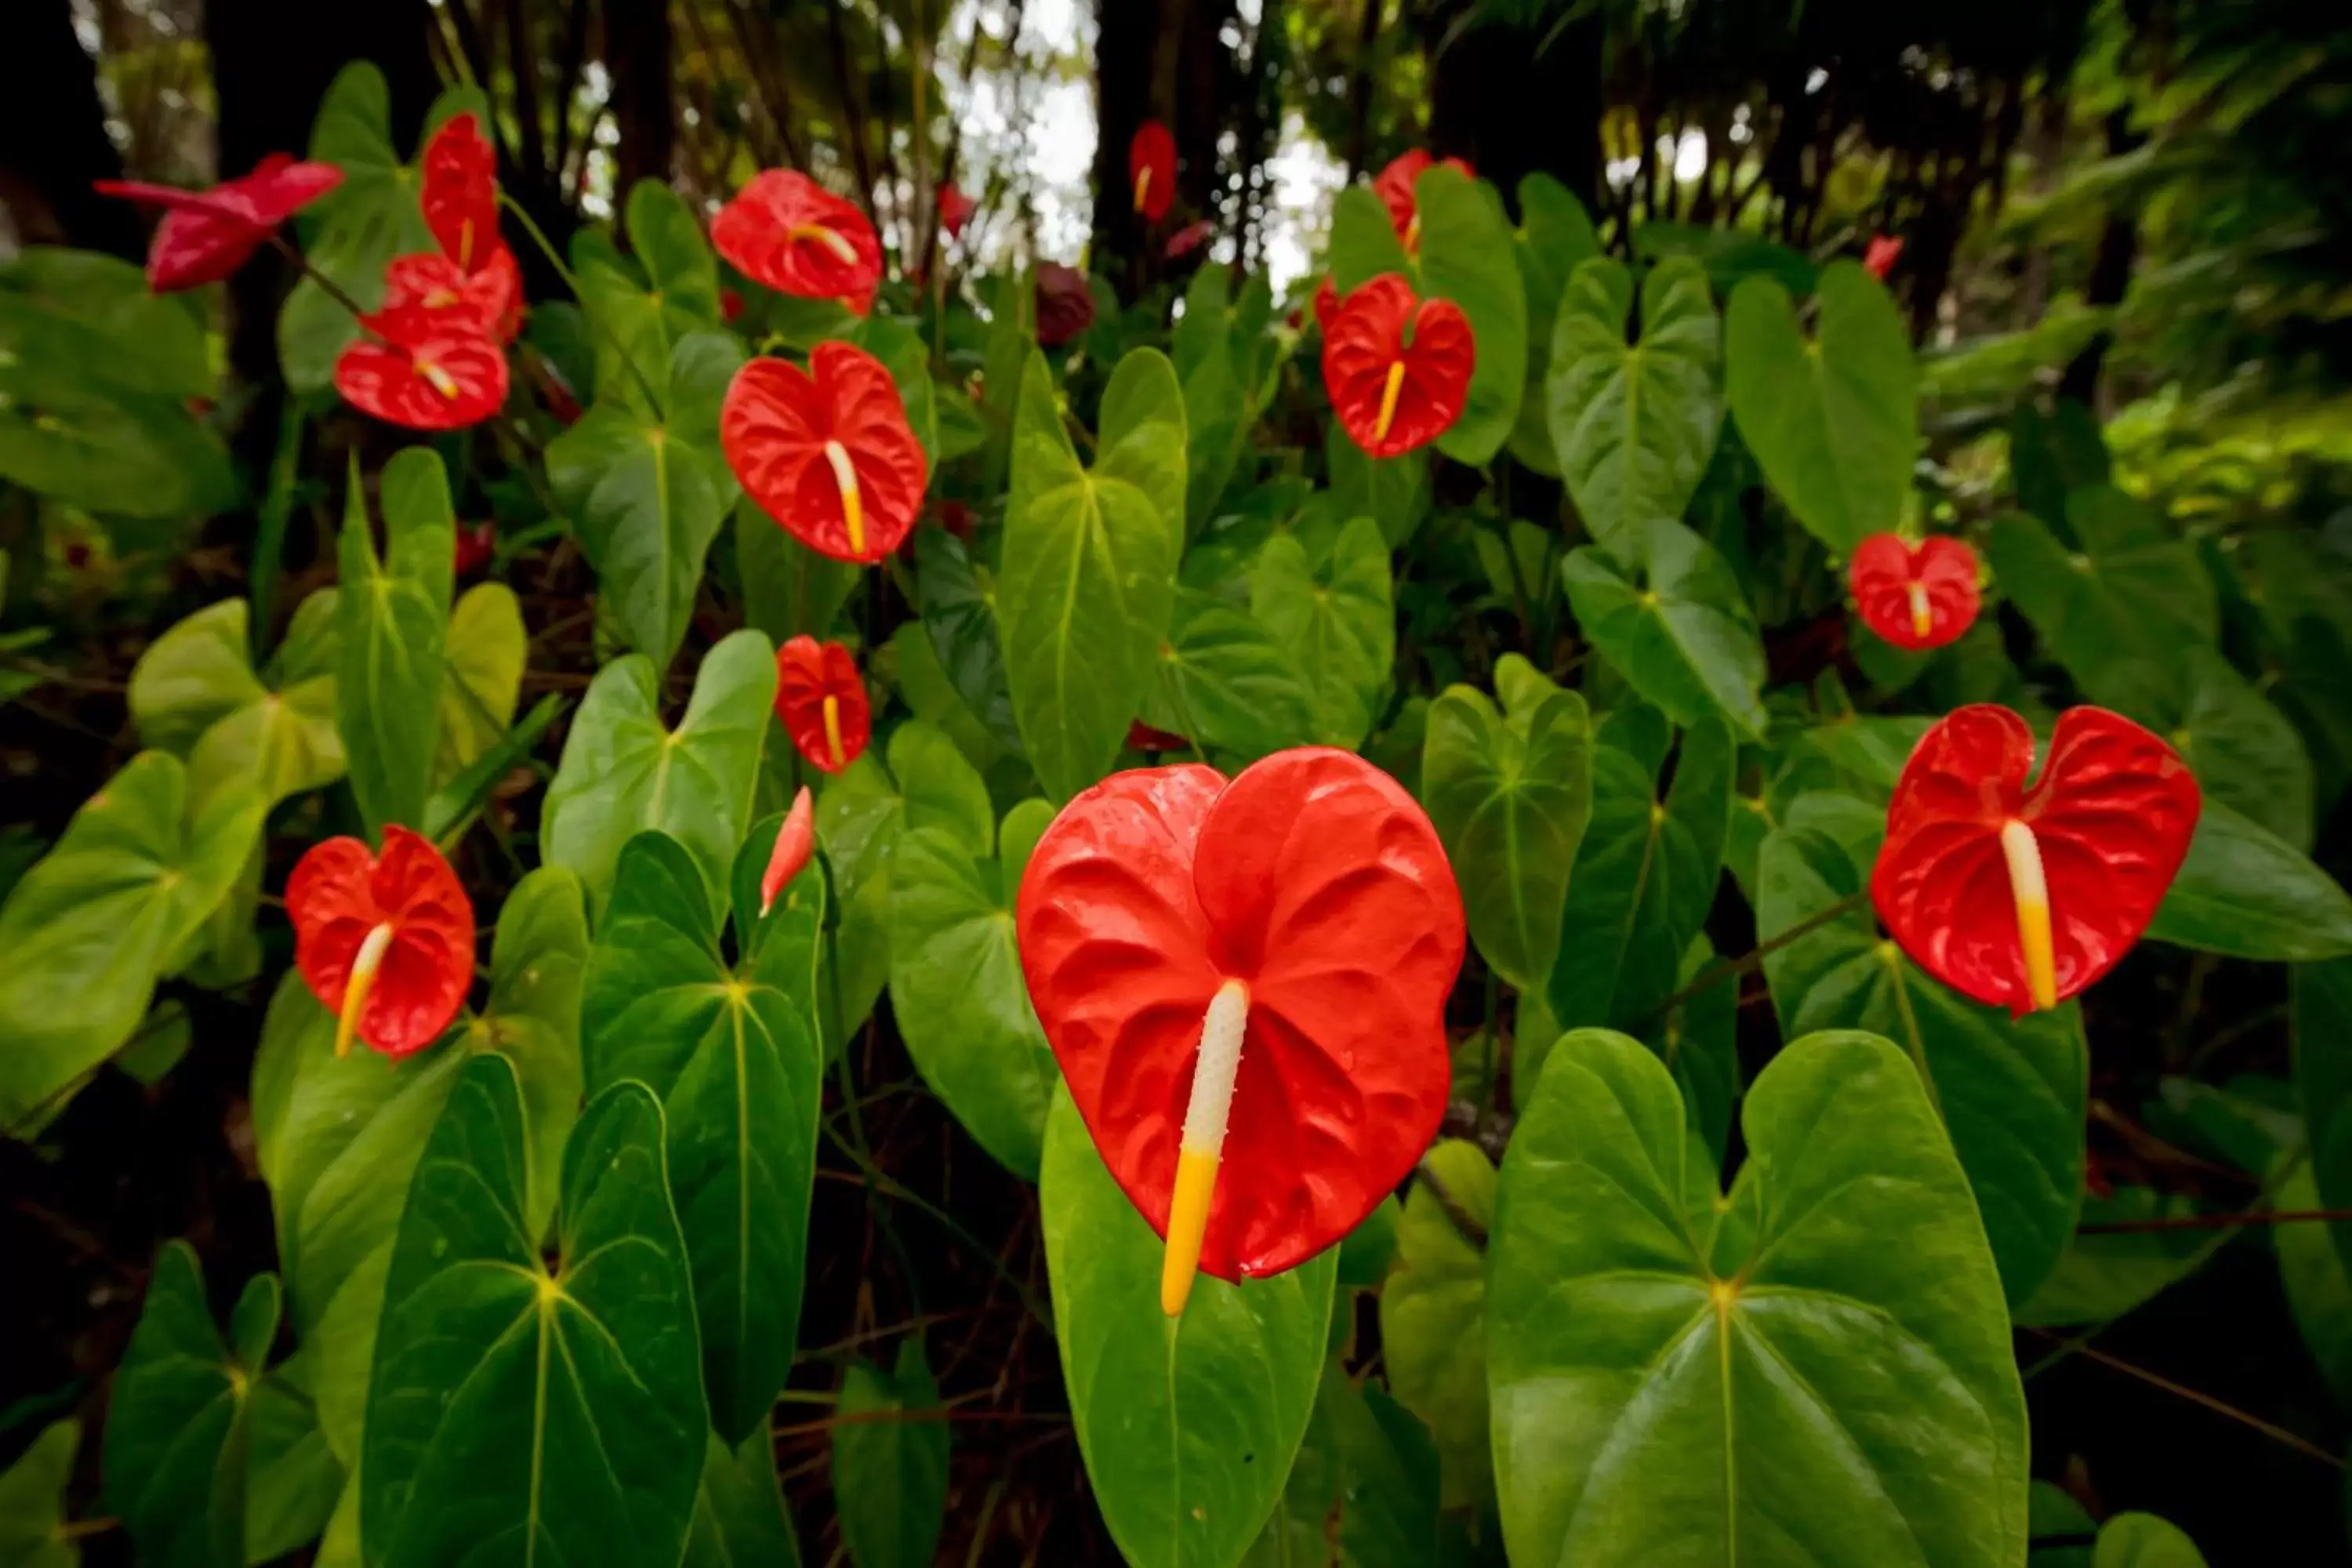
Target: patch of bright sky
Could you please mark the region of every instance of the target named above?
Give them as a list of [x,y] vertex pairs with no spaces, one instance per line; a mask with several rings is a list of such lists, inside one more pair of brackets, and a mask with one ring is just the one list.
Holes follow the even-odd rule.
[[[1097,139],[1093,81],[1094,20],[1083,0],[1028,0],[1013,51],[1024,66],[1018,72],[982,65],[964,82],[958,71],[975,24],[1001,40],[1011,26],[1008,0],[961,0],[945,26],[939,73],[962,129],[961,184],[977,195],[1001,175],[1008,191],[1026,195],[1034,226],[1024,240],[1019,224],[992,224],[972,233],[984,268],[1018,260],[1024,249],[1038,258],[1076,265],[1083,259],[1092,221],[1091,179]],[[1269,168],[1275,184],[1262,247],[1277,298],[1307,274],[1328,234],[1333,200],[1344,184],[1344,164],[1307,130],[1302,116],[1287,113]],[[1254,26],[1257,5],[1241,0],[1240,19]],[[1230,260],[1231,245],[1221,244],[1212,256]]]

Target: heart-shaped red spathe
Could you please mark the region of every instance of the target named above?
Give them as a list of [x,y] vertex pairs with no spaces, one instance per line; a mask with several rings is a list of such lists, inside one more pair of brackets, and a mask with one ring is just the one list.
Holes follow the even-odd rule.
[[1434,160],[1425,150],[1414,149],[1392,160],[1375,179],[1372,188],[1389,213],[1392,226],[1409,256],[1418,254],[1420,231],[1415,184],[1420,174],[1437,163],[1455,170],[1467,178],[1475,178],[1472,165],[1458,158]]
[[[1344,298],[1328,324],[1322,363],[1327,389],[1335,413],[1349,437],[1372,458],[1392,458],[1433,441],[1454,425],[1464,410],[1475,362],[1475,338],[1460,307],[1444,299],[1420,300],[1402,275],[1385,273],[1369,280]],[[1392,368],[1402,366],[1391,405],[1390,388]]]
[[[839,773],[864,753],[870,738],[870,700],[854,658],[845,646],[801,635],[788,639],[777,652],[778,685],[774,709],[799,752],[813,765],[828,773]],[[834,698],[841,752],[837,760],[823,712],[826,698]]]
[[[909,426],[896,382],[876,358],[853,345],[830,339],[815,345],[807,372],[773,356],[754,358],[735,374],[721,409],[721,446],[737,479],[766,511],[803,544],[837,560],[863,563],[880,561],[901,543],[914,525],[929,479],[928,458]],[[837,441],[856,483],[860,536],[853,540],[845,490],[827,443]]]
[[520,330],[523,314],[523,292],[520,268],[499,232],[495,151],[482,134],[478,116],[469,111],[456,115],[437,128],[428,142],[422,160],[421,206],[442,254],[474,281],[474,296],[488,307],[491,331],[502,342],[511,342]]
[[799,297],[838,300],[859,315],[867,313],[884,269],[883,253],[870,219],[854,204],[828,191],[803,174],[789,170],[768,170],[752,178],[715,216],[710,237],[719,253],[749,278],[770,288]]
[[2201,809],[2201,793],[2185,761],[2164,741],[2121,715],[2080,706],[2060,715],[2041,776],[2027,787],[2035,751],[2032,732],[2021,716],[1999,705],[1977,704],[1957,710],[1927,731],[1906,764],[1889,806],[1887,831],[1870,886],[1880,919],[1904,951],[1940,981],[1978,1000],[2021,1014],[2032,1008],[2017,910],[2000,834],[2012,817],[2032,828],[2049,895],[2057,997],[2075,995],[2111,969],[2147,927],[2185,858]]
[[[1871,535],[1857,547],[1848,565],[1848,582],[1861,617],[1873,632],[1895,646],[1916,652],[1943,647],[1963,635],[1977,618],[1980,605],[1979,572],[1976,552],[1963,541],[1948,536],[1932,536],[1916,547],[1892,532]],[[1928,625],[1921,630],[1916,611],[1925,610]]]
[[342,172],[331,163],[298,162],[286,153],[271,153],[247,174],[201,193],[135,182],[99,181],[97,191],[167,209],[152,240],[146,268],[152,291],[162,294],[226,279],[292,215],[341,185]]
[[362,319],[374,336],[355,341],[338,357],[333,380],[339,393],[356,408],[389,423],[421,430],[451,430],[468,427],[494,416],[505,402],[509,387],[509,363],[499,342],[477,331],[475,313],[415,311],[394,315],[380,314]]
[[1425,813],[1394,780],[1350,752],[1303,747],[1272,754],[1232,779],[1199,764],[1122,772],[1073,798],[1037,843],[1023,879],[1016,914],[1020,952],[1032,1002],[1086,1123],[1113,1175],[1144,1217],[1165,1237],[1195,1058],[1209,1002],[1229,978],[1248,985],[1247,1026],[1200,1267],[1222,1279],[1273,1274],[1303,1263],[1348,1233],[1403,1179],[1437,1133],[1451,1077],[1443,1012],[1462,963],[1465,926],[1454,876]]
[[473,976],[476,922],[470,903],[451,867],[428,839],[403,826],[386,826],[383,856],[373,856],[363,842],[349,836],[322,841],[305,853],[288,881],[285,902],[297,936],[296,965],[314,995],[331,1013],[341,1013],[354,959],[372,931],[387,922],[394,930],[359,1019],[361,1041],[395,1059],[424,1048],[441,1037],[466,998]]
[[1140,123],[1130,141],[1129,158],[1130,185],[1133,208],[1150,223],[1158,223],[1168,213],[1175,195],[1176,152],[1172,132],[1163,122],[1154,120]]

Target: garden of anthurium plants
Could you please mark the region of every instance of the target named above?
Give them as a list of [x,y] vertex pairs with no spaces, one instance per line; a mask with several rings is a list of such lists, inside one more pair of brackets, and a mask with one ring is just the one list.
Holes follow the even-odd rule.
[[0,27],[56,135],[0,132],[0,1568],[987,1566],[2147,1568],[2352,1563],[2352,351],[2344,141],[2352,26],[2284,4],[1682,7],[1335,0],[819,5],[33,0]]

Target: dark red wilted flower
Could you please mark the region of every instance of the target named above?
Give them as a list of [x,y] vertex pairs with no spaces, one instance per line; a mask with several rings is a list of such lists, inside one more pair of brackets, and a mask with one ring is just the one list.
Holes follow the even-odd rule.
[[966,194],[953,182],[947,182],[940,186],[937,198],[939,224],[945,236],[951,240],[959,237],[968,221],[977,209],[978,202]]
[[[493,416],[506,402],[509,373],[505,352],[486,330],[482,308],[460,296],[453,302],[434,303],[447,288],[449,274],[444,274],[443,288],[412,298],[388,280],[387,296],[394,307],[362,319],[368,334],[346,346],[337,362],[333,379],[339,393],[356,408],[390,423],[425,431],[466,428]],[[432,257],[404,259],[448,265]]]
[[1215,233],[1215,225],[1212,220],[1201,219],[1178,230],[1166,242],[1163,252],[1165,259],[1179,259],[1196,249]]
[[1465,407],[1475,357],[1475,339],[1465,316],[1453,301],[1440,299],[1417,300],[1412,287],[1398,274],[1384,274],[1370,280],[1342,300],[1327,329],[1322,362],[1327,391],[1343,428],[1360,448],[1375,458],[1391,458],[1427,444],[1454,424]]
[[1350,752],[1306,747],[1274,753],[1232,779],[1199,764],[1120,772],[1072,799],[1035,846],[1015,910],[1019,950],[1031,999],[1087,1129],[1122,1189],[1166,1243],[1162,1309],[1181,1313],[1196,1266],[1227,1281],[1290,1269],[1341,1238],[1391,1191],[1431,1143],[1445,1108],[1449,1074],[1444,1009],[1462,962],[1465,925],[1454,874],[1426,814],[1394,780]]
[[473,527],[460,527],[457,531],[453,554],[453,574],[461,578],[488,565],[495,556],[496,530],[494,521],[486,521]]
[[752,178],[719,213],[711,225],[711,239],[720,255],[748,277],[767,287],[797,297],[837,300],[858,315],[867,314],[883,273],[884,257],[871,221],[856,205],[829,192],[805,175],[788,170],[768,170]]
[[135,182],[102,181],[94,185],[98,192],[167,209],[152,239],[145,270],[152,291],[159,294],[202,286],[229,278],[289,216],[341,184],[342,172],[333,164],[294,161],[288,153],[271,153],[247,174],[200,192]]
[[775,710],[800,753],[813,765],[828,773],[838,774],[864,752],[870,736],[870,707],[867,693],[853,656],[844,645],[799,635],[786,641],[777,652],[778,685]]
[[1131,724],[1125,740],[1126,747],[1133,750],[1157,752],[1188,749],[1191,743],[1186,737],[1154,727],[1137,719]]
[[797,792],[772,848],[770,860],[762,874],[761,915],[766,917],[782,891],[805,866],[813,851],[814,842],[812,793],[804,784]]
[[299,860],[286,886],[286,906],[296,933],[296,965],[314,996],[338,1017],[337,1055],[346,1054],[353,1038],[391,1058],[402,1058],[432,1044],[456,1016],[472,983],[476,929],[473,909],[449,864],[428,839],[399,825],[385,827],[382,857],[373,856],[361,839],[343,836],[314,845]]
[[2186,856],[2202,806],[2199,785],[2177,751],[2139,725],[2105,710],[2078,706],[2059,716],[2041,777],[2027,788],[2035,743],[2024,719],[1998,704],[1960,707],[1929,730],[1910,756],[1895,787],[1870,889],[1880,918],[1902,949],[1937,978],[1977,1000],[2021,1015],[2076,994],[2111,969],[2147,927]]
[[968,544],[974,535],[977,520],[972,509],[961,500],[947,499],[939,503],[938,517],[940,525],[949,533]]
[[520,268],[499,232],[495,151],[482,134],[478,118],[471,110],[453,116],[435,131],[423,154],[420,200],[425,220],[443,255],[476,283],[478,299],[496,303],[490,327],[501,342],[509,342],[520,332],[523,312],[523,293]]
[[1864,267],[1874,278],[1883,281],[1899,258],[1905,243],[1900,237],[1876,236],[1868,242],[1863,262]]
[[1165,216],[1175,195],[1176,150],[1172,134],[1165,123],[1148,120],[1139,126],[1131,140],[1129,159],[1134,210],[1154,224]]
[[868,353],[837,340],[817,343],[806,372],[781,359],[764,356],[747,362],[731,382],[721,411],[720,441],[731,469],[753,499],[801,542],[836,560],[858,563],[878,562],[898,547],[914,525],[929,478],[927,456],[908,424],[898,387],[887,369]]
[[1414,148],[1391,162],[1374,180],[1373,190],[1385,206],[1408,257],[1417,257],[1422,228],[1414,184],[1421,174],[1438,162],[1469,178],[1475,177],[1471,165],[1458,157],[1434,161],[1427,152]]
[[1964,541],[1949,536],[1932,536],[1915,547],[1896,533],[1871,535],[1857,548],[1848,566],[1848,579],[1860,616],[1872,631],[1896,647],[1915,651],[1944,647],[1964,634],[1978,616],[1980,601],[1979,564],[1974,552]]
[[1082,270],[1049,261],[1039,266],[1035,278],[1036,340],[1045,347],[1060,347],[1086,331],[1093,323],[1095,309],[1089,280]]

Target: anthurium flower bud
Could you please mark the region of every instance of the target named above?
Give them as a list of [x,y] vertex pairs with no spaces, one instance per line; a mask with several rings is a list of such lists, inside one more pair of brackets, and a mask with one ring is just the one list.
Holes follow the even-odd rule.
[[855,660],[846,647],[834,641],[822,644],[804,635],[790,638],[777,652],[778,687],[774,709],[803,757],[826,773],[839,773],[865,752],[870,734],[870,701]]
[[772,847],[770,860],[762,875],[761,915],[767,915],[784,888],[807,866],[814,843],[813,795],[805,784],[798,790]]
[[380,858],[357,837],[336,837],[313,846],[296,866],[286,889],[287,909],[296,932],[296,966],[319,1002],[338,1015],[337,1055],[346,1054],[354,1038],[395,1059],[422,1049],[440,1037],[462,1005],[472,980],[476,928],[472,908],[452,868],[429,840],[402,826],[387,826]]
[[1892,532],[1872,535],[1857,547],[1849,563],[1848,579],[1859,615],[1871,630],[1895,647],[1916,651],[1943,647],[1958,639],[1975,621],[1980,605],[1979,572],[1976,553],[1965,542],[1948,536],[1932,536],[1916,546]]
[[1887,829],[1870,887],[1881,921],[1906,952],[1938,979],[1982,1003],[2009,1006],[2014,1015],[2054,1006],[2104,976],[2146,931],[2187,853],[2202,805],[2198,783],[2174,748],[2136,723],[2102,709],[2078,706],[2059,716],[2041,777],[2027,788],[2034,755],[2033,737],[2023,718],[1996,704],[1959,708],[1928,731],[1906,764],[1889,805]]
[[1196,1268],[1225,1280],[1277,1273],[1306,1261],[1349,1232],[1404,1178],[1436,1134],[1450,1084],[1444,1009],[1463,960],[1465,922],[1453,871],[1425,813],[1394,780],[1351,752],[1305,747],[1269,755],[1230,781],[1211,767],[1192,765],[1124,771],[1074,797],[1038,841],[1024,877],[1015,910],[1020,955],[1031,999],[1080,1113],[1116,1181],[1166,1243],[1161,1305],[1181,1313]]

